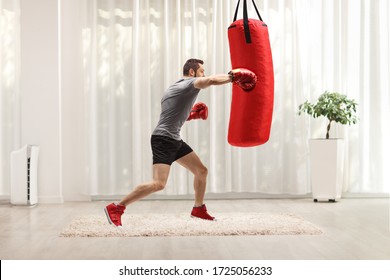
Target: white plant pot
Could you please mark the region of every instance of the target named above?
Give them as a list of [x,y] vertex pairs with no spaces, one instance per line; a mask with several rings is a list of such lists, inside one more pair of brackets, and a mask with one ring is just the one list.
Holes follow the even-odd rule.
[[343,178],[344,154],[344,144],[343,139],[310,139],[310,159],[311,175],[312,193],[314,201],[325,200],[333,202],[337,201],[341,198]]

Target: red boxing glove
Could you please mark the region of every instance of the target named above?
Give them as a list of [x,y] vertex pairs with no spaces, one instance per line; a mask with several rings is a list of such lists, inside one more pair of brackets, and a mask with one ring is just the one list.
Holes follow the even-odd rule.
[[257,81],[257,77],[256,74],[249,70],[244,68],[236,68],[238,69],[231,70],[229,73],[230,77],[231,75],[232,82],[236,84],[246,91],[253,89]]
[[201,102],[200,103],[196,103],[193,107],[187,120],[188,121],[194,119],[199,119],[206,120],[208,117],[208,109],[207,105]]

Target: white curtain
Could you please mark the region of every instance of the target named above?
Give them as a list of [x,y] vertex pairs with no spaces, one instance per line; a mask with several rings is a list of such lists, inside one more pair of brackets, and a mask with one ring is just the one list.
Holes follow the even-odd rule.
[[18,147],[19,141],[19,86],[19,62],[20,56],[19,52],[20,30],[20,22],[19,1],[13,0],[0,0],[0,196],[8,196],[10,193],[10,152]]
[[[269,29],[275,72],[275,96],[273,120],[270,141],[264,145],[252,148],[234,148],[226,141],[231,99],[231,85],[214,87],[200,91],[199,100],[209,105],[209,120],[189,122],[183,127],[182,138],[193,147],[209,170],[208,193],[310,194],[309,159],[308,139],[312,137],[324,137],[326,122],[297,115],[298,105],[307,100],[313,101],[325,90],[342,92],[359,103],[359,124],[349,127],[334,126],[332,136],[346,138],[346,151],[344,191],[354,193],[358,192],[383,193],[390,191],[390,180],[384,166],[389,166],[390,144],[389,57],[390,3],[386,0],[256,0],[257,5]],[[139,183],[150,180],[152,160],[149,139],[160,113],[160,100],[166,88],[180,78],[183,64],[188,58],[199,58],[205,61],[206,74],[227,73],[230,69],[227,29],[231,22],[237,1],[215,0],[90,0],[81,2],[86,20],[82,32],[83,40],[85,93],[88,100],[86,117],[88,141],[88,190],[91,195],[124,195]],[[192,194],[192,175],[174,163],[165,194]],[[248,1],[249,17],[257,18],[252,3]],[[241,7],[238,17],[243,17]]]
[[[308,194],[310,190],[308,138],[324,136],[326,122],[296,115],[298,106],[307,99],[313,101],[325,90],[340,91],[359,102],[359,124],[349,127],[335,126],[331,132],[333,137],[342,137],[346,139],[344,191],[351,193],[385,193],[390,191],[390,175],[385,168],[390,165],[390,138],[389,57],[390,3],[386,0],[256,0],[257,5],[269,29],[275,70],[275,100],[271,139],[263,146],[243,149],[231,147],[226,140],[230,109],[231,85],[201,90],[198,100],[207,103],[210,109],[209,120],[187,123],[183,128],[182,136],[196,151],[209,169],[208,193],[225,193]],[[86,166],[88,172],[86,189],[80,191],[95,195],[123,195],[141,182],[150,180],[152,163],[149,139],[160,112],[160,100],[165,89],[181,76],[181,68],[186,59],[194,57],[205,60],[206,74],[225,73],[231,69],[226,29],[231,23],[237,0],[84,0],[78,2],[82,11],[84,24],[79,30],[83,40],[84,90],[88,105],[85,109],[85,117],[80,119],[89,129],[84,133],[88,144],[84,147],[89,156]],[[19,94],[20,74],[20,0],[0,0],[0,196],[9,196],[9,153],[20,145],[20,98]],[[192,175],[180,167],[174,164],[165,194],[192,194]],[[256,18],[252,3],[248,1],[249,17]]]

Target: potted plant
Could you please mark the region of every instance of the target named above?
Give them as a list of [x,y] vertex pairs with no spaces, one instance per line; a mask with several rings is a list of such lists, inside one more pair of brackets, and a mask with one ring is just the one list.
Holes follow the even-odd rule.
[[356,114],[357,104],[354,100],[346,98],[348,96],[335,92],[331,92],[325,91],[318,99],[316,103],[313,104],[307,101],[299,106],[299,115],[306,113],[314,118],[323,117],[327,118],[328,122],[326,129],[325,139],[310,139],[310,160],[311,174],[312,192],[315,203],[319,200],[326,200],[334,202],[341,198],[343,177],[344,151],[343,139],[337,138],[330,138],[330,131],[332,123],[339,123],[343,125],[349,125],[357,123],[358,120]]

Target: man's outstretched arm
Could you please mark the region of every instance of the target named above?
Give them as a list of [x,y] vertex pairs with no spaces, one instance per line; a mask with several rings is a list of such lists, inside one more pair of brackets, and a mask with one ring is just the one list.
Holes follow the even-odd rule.
[[257,81],[256,74],[251,71],[247,69],[243,68],[238,68],[231,71],[227,74],[222,74],[214,75],[207,77],[203,77],[197,78],[194,83],[194,87],[199,89],[203,89],[208,87],[212,85],[222,85],[231,82],[233,82],[239,86],[246,91],[253,89]]
[[213,75],[206,77],[198,77],[194,83],[194,87],[199,89],[203,89],[208,87],[212,85],[221,85],[232,82],[232,76],[228,74],[216,74],[218,75]]

